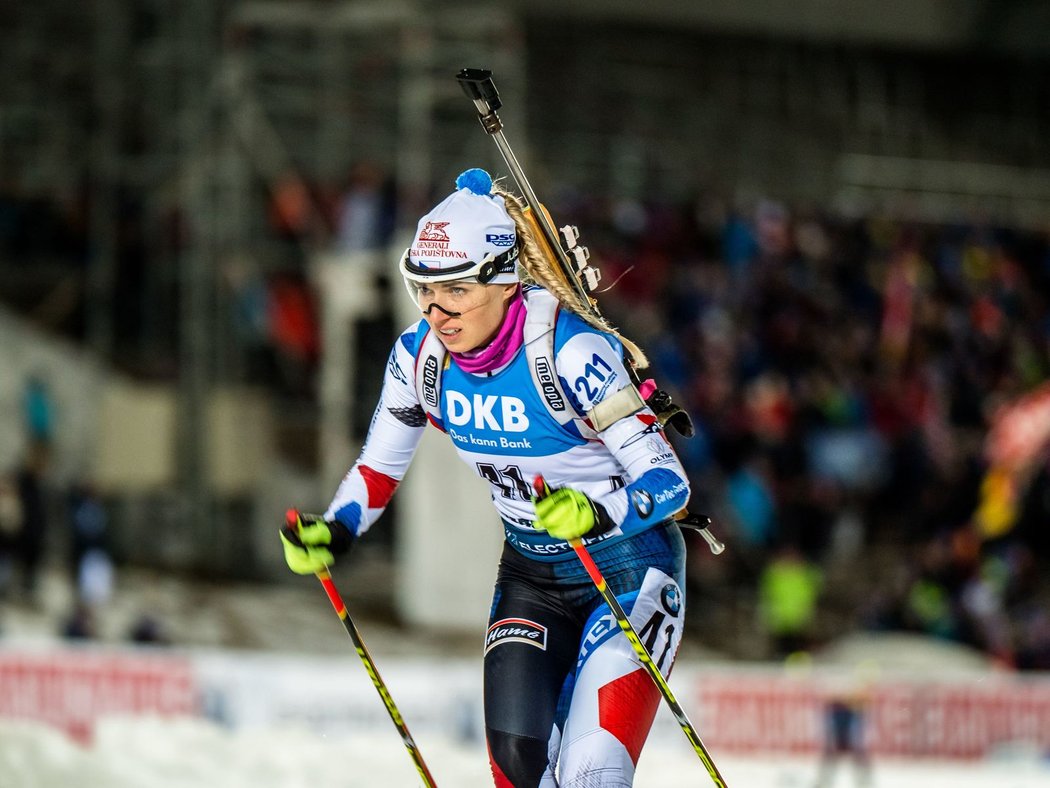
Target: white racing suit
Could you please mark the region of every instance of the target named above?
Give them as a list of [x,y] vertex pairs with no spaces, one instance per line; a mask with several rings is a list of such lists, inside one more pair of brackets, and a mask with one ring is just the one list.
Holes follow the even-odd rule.
[[[681,638],[684,613],[684,543],[671,517],[687,504],[689,480],[651,409],[642,405],[594,433],[585,419],[592,409],[630,384],[618,340],[563,309],[557,315],[553,341],[554,369],[579,421],[560,424],[551,414],[531,373],[524,348],[503,368],[485,375],[467,374],[448,358],[441,373],[439,402],[424,408],[416,385],[417,361],[429,326],[423,321],[402,333],[389,357],[380,399],[361,455],[343,480],[325,516],[359,536],[379,517],[407,470],[428,420],[448,434],[461,458],[491,485],[492,499],[502,519],[506,542],[496,585],[485,646],[485,719],[490,758],[497,788],[631,786],[637,760],[659,702],[659,694],[569,544],[533,528],[532,480],[541,474],[551,488],[573,487],[603,506],[617,528],[585,542],[664,676],[670,672]],[[547,293],[528,287],[525,304]]]

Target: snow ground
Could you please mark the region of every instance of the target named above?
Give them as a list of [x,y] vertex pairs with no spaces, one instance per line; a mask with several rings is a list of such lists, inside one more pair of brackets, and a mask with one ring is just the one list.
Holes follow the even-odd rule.
[[[317,788],[396,788],[421,784],[397,734],[387,720],[367,735],[326,736],[300,728],[263,727],[231,730],[204,719],[106,719],[98,725],[92,746],[80,747],[58,731],[37,724],[0,719],[0,788]],[[352,656],[348,639],[313,579],[264,587],[247,584],[208,584],[153,572],[122,570],[114,596],[98,622],[102,643],[122,643],[133,620],[144,611],[158,616],[176,646],[275,652],[298,651],[321,657],[328,655]],[[1029,753],[1003,753],[999,757],[976,763],[876,760],[873,788],[1049,788],[1050,764]],[[479,634],[437,638],[434,632],[404,632],[366,608],[367,598],[356,598],[352,583],[342,591],[381,670],[385,659],[428,654],[477,656]],[[12,603],[0,604],[0,631],[7,642],[54,641],[73,600],[63,573],[49,571],[36,604]],[[439,786],[458,788],[491,786],[483,744],[414,731],[419,746]],[[683,736],[652,738],[641,756],[636,788],[669,788],[712,785],[710,779]],[[738,788],[808,788],[814,785],[817,764],[814,758],[725,756],[714,753],[728,785]],[[855,786],[850,764],[842,763],[833,786]],[[682,657],[687,660],[699,654],[686,645]]]
[[[57,732],[37,725],[0,721],[0,788],[279,788],[394,788],[420,785],[410,760],[393,728],[351,738],[330,739],[300,730],[256,730],[232,732],[202,720],[110,720],[99,726],[93,746],[82,749]],[[1050,783],[1050,765],[1023,758],[1001,763],[982,763],[881,761],[875,764],[873,788],[1046,788]],[[813,759],[790,757],[719,757],[719,770],[732,788],[808,788],[814,784],[816,765]],[[431,737],[416,741],[438,785],[465,788],[491,786],[484,747]],[[642,753],[635,788],[669,788],[712,785],[710,779],[684,739],[680,746],[669,742],[651,742]],[[855,785],[849,763],[839,766],[833,786]]]

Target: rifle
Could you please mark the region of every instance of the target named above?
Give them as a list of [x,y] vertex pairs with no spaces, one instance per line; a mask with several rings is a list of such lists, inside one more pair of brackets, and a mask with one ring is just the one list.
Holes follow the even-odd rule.
[[[564,281],[593,316],[605,322],[593,293],[601,280],[600,270],[590,263],[590,250],[580,244],[579,230],[569,224],[556,231],[551,216],[535,194],[503,132],[503,124],[496,112],[503,106],[489,70],[464,68],[455,77],[476,107],[482,127],[494,140],[526,205],[524,213],[540,249],[547,257],[557,275]],[[642,381],[638,373],[639,364],[630,342],[624,344],[627,360],[626,366],[632,384],[641,392],[649,392],[643,399],[656,415],[662,427],[669,424],[684,437],[693,437],[694,428],[689,414],[673,402],[669,393],[657,387],[652,380]],[[709,518],[689,514],[683,510],[677,518],[680,525],[698,530],[708,543],[713,553],[720,554],[725,548],[708,530]]]
[[[596,300],[592,295],[601,279],[600,270],[590,263],[589,249],[581,245],[578,229],[574,226],[564,226],[557,232],[549,214],[535,194],[503,132],[503,125],[496,111],[503,107],[489,70],[463,68],[456,77],[467,96],[475,103],[482,126],[495,142],[526,204],[525,214],[538,244],[557,273],[595,317],[604,320]],[[629,347],[625,347],[628,358],[627,368],[632,382],[639,390],[654,389],[645,400],[663,425],[671,424],[682,436],[690,437],[695,433],[689,414],[674,403],[669,394],[653,385],[644,386],[638,374],[638,361]]]

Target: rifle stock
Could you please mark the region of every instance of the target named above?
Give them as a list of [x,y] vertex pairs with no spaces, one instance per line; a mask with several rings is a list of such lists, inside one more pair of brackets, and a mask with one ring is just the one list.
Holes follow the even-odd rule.
[[[582,284],[571,272],[563,259],[563,255],[559,255],[552,246],[551,241],[544,230],[537,212],[532,206],[527,206],[524,211],[524,216],[541,251],[551,264],[551,268],[565,285],[575,291],[582,290]],[[586,304],[597,312],[595,300],[589,294],[584,294]],[[545,206],[541,204],[539,209],[550,225],[554,223]]]

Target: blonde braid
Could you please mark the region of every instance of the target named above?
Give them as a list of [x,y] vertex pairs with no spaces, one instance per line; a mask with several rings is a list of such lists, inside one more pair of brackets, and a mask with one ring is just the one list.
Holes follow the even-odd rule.
[[624,336],[603,317],[595,313],[553,267],[547,256],[541,249],[524,214],[524,208],[517,196],[504,189],[501,184],[493,184],[492,193],[503,197],[507,211],[514,222],[519,245],[519,262],[523,271],[522,282],[539,284],[554,295],[563,307],[574,313],[594,328],[614,335],[627,350],[637,369],[648,368],[648,361],[644,353],[635,343]]

